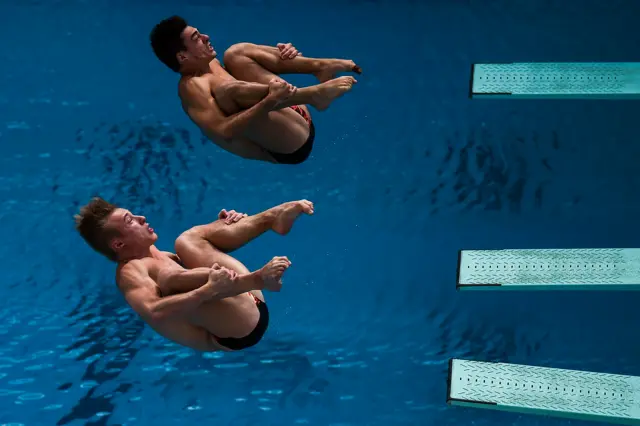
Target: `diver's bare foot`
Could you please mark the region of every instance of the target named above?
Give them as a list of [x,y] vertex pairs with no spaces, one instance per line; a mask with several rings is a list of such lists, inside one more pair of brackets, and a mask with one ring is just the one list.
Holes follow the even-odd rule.
[[307,200],[301,200],[285,203],[277,207],[276,208],[276,218],[272,226],[273,231],[281,235],[285,235],[289,233],[295,221],[300,214],[304,213],[310,215],[314,214],[314,208],[313,203]]
[[353,85],[358,82],[352,76],[346,76],[344,77],[339,77],[321,84],[317,88],[317,93],[314,95],[310,104],[315,108],[320,111],[326,110],[333,101],[352,89]]
[[259,275],[262,280],[264,289],[276,292],[282,288],[282,276],[291,264],[291,263],[287,257],[275,257],[259,270]]
[[314,74],[318,80],[322,83],[326,82],[335,78],[338,73],[343,72],[353,72],[359,74],[361,74],[362,71],[360,67],[356,65],[354,61],[350,60],[342,60],[337,59],[333,60],[327,60],[327,64],[322,70]]

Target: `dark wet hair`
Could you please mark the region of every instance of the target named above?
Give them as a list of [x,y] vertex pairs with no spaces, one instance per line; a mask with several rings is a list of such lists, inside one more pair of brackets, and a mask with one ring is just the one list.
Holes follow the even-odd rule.
[[185,19],[178,16],[173,16],[163,20],[154,26],[150,34],[150,41],[154,52],[158,59],[175,72],[179,72],[180,66],[176,54],[186,49],[182,37],[182,33],[188,25]]
[[94,197],[86,205],[82,206],[79,213],[74,216],[76,229],[87,243],[96,251],[113,261],[117,261],[117,256],[110,246],[111,239],[119,235],[119,231],[105,227],[106,222],[110,216],[118,207],[114,204],[110,203],[99,197]]

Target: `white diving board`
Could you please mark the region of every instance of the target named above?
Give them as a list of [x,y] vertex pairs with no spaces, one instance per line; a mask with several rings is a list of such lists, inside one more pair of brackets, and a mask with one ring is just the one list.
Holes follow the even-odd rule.
[[590,420],[629,425],[640,425],[640,377],[503,363],[482,362],[456,359],[451,359],[449,369],[447,403],[453,405],[568,418],[584,420]]
[[598,249],[515,249],[493,250],[463,250],[459,252],[456,290],[585,290],[640,290],[640,249],[632,248],[600,248]]
[[470,98],[497,98],[592,99],[640,99],[640,62],[620,62],[606,63],[596,62],[560,63],[542,62],[540,63],[481,63],[472,65],[470,94]]

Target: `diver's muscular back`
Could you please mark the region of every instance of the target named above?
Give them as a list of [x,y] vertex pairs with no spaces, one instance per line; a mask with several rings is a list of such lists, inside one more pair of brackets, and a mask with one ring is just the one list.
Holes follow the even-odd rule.
[[162,296],[159,286],[152,275],[156,277],[163,264],[172,267],[167,263],[148,258],[138,260],[134,260],[118,266],[116,273],[116,283],[130,306],[149,326],[162,336],[179,344],[201,351],[212,351],[211,339],[206,329],[192,324],[186,316],[173,316],[167,319],[159,318],[152,312],[152,305],[160,300]]
[[220,64],[218,60],[213,60],[210,65],[210,73],[194,76],[184,76],[179,80],[178,91],[183,109],[190,119],[197,125],[207,138],[226,151],[244,158],[270,162],[274,161],[265,149],[248,138],[244,137],[225,137],[222,125],[227,116],[217,103],[213,94],[216,87],[226,82],[236,80]]
[[[117,283],[131,307],[157,332],[167,338],[188,347],[204,351],[223,348],[211,337],[242,336],[248,334],[255,326],[259,319],[259,314],[252,295],[245,293],[216,300],[208,298],[206,292],[206,284],[202,285],[202,280],[199,284],[187,283],[183,288],[167,288],[162,278],[173,272],[187,271],[175,262],[177,257],[171,253],[158,251],[155,256],[131,261],[119,267],[117,273]],[[195,300],[181,312],[172,312],[164,317],[153,313],[152,305],[170,297],[195,298],[200,297],[200,300]],[[209,268],[200,268],[206,273]]]

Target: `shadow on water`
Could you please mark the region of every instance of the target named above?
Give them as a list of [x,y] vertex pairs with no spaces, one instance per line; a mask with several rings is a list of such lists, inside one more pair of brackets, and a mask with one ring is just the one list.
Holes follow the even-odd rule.
[[[181,220],[183,213],[181,206],[184,205],[180,188],[186,178],[193,179],[193,174],[203,166],[194,167],[195,151],[194,139],[187,129],[174,128],[168,124],[141,118],[141,120],[114,124],[101,123],[89,132],[81,129],[76,132],[76,140],[84,152],[83,158],[89,163],[100,169],[100,173],[108,182],[103,182],[102,188],[109,188],[108,192],[116,199],[125,201],[133,208],[142,208],[146,211],[156,211],[167,205],[173,205],[170,214]],[[201,208],[205,193],[209,185],[203,176],[195,173],[200,183],[197,208]],[[202,135],[199,142],[201,145],[210,144]],[[210,169],[211,165],[206,161],[203,167]]]
[[[565,143],[562,131],[551,130],[544,132],[525,132],[482,125],[465,131],[435,130],[424,136],[425,141],[421,147],[412,146],[397,150],[392,159],[379,159],[360,172],[360,179],[356,181],[356,200],[360,206],[376,207],[376,218],[386,219],[392,210],[399,209],[421,213],[406,218],[416,221],[415,226],[423,226],[428,223],[427,217],[446,214],[498,214],[504,217],[532,212],[561,212],[580,207],[585,200],[570,173],[576,167],[575,142],[570,135]],[[383,225],[385,229],[393,228],[401,232],[412,228],[404,222]]]
[[[69,327],[80,325],[82,329],[75,342],[64,350],[68,353],[78,353],[74,360],[89,364],[81,378],[82,382],[91,386],[85,395],[78,400],[73,408],[58,420],[57,425],[64,425],[79,419],[85,420],[88,425],[106,425],[115,407],[113,398],[128,392],[133,388],[133,383],[121,383],[116,386],[116,380],[127,367],[144,344],[139,339],[144,329],[144,323],[136,317],[133,312],[119,304],[108,294],[101,294],[97,299],[83,295],[76,306],[67,316],[71,321]],[[68,382],[59,386],[58,390],[67,391],[78,384]]]
[[[215,371],[216,389],[223,388],[226,395],[231,394],[243,399],[250,398],[268,397],[279,408],[285,408],[291,403],[300,408],[305,408],[310,402],[310,393],[321,393],[330,383],[326,378],[319,375],[310,356],[301,351],[301,345],[288,339],[272,338],[262,342],[255,349],[231,354],[214,353],[208,354],[197,354],[191,357],[172,361],[172,357],[163,361],[172,363],[173,370],[163,376],[153,384],[164,388],[160,396],[167,399],[180,400],[183,407],[202,404],[207,399],[206,392],[197,391],[210,386],[198,381],[184,380],[184,376],[194,374],[210,379],[211,369]],[[243,370],[242,374],[238,375],[238,369]],[[198,399],[192,395],[202,395]],[[333,362],[340,362],[334,357]]]
[[[519,213],[528,206],[537,209],[542,208],[546,189],[552,178],[553,171],[552,156],[556,158],[561,147],[557,133],[553,132],[549,137],[543,139],[536,133],[526,137],[520,136],[505,136],[497,138],[484,128],[464,136],[459,133],[445,139],[446,150],[436,161],[435,175],[437,182],[430,192],[429,200],[432,214],[451,209],[461,212],[468,212],[479,209],[485,211],[507,211],[511,213]],[[431,157],[431,151],[425,151],[425,157]],[[530,179],[536,177],[535,183]]]

